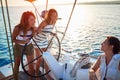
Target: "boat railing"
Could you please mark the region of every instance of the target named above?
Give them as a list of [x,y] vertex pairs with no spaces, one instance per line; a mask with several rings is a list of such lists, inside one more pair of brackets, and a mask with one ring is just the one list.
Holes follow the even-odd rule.
[[[4,25],[6,36],[7,41],[8,51],[10,59],[10,61],[12,68],[12,73],[13,71],[13,62],[12,64],[13,60],[12,56],[13,48],[12,36],[11,31],[12,33],[11,28],[11,24],[9,14],[8,4],[7,0],[4,0],[5,2],[5,5],[3,5],[3,0],[1,0],[0,0],[1,4],[2,15],[3,17]],[[5,10],[6,8],[6,13],[7,11],[6,15],[8,16],[5,16]],[[7,22],[7,20],[8,20],[8,21]],[[7,25],[8,25],[8,26],[7,27]],[[5,8],[4,8],[4,7],[5,7]]]

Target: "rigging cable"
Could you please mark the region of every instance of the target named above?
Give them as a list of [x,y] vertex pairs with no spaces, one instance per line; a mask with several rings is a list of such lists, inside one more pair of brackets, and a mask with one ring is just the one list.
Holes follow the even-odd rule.
[[[7,37],[9,37],[8,34],[6,23],[4,11],[3,6],[2,0],[1,1],[1,5],[3,17],[4,23],[6,34],[7,41],[8,45],[9,54],[10,56],[10,60],[12,67],[12,72],[13,70],[12,56],[10,46],[9,38]],[[9,24],[9,28],[10,27],[10,23],[8,20]],[[7,11],[7,14],[9,17],[8,13]],[[7,5],[7,1],[5,0],[6,2]],[[8,7],[8,5],[5,6]],[[9,18],[7,19],[9,20]]]
[[[38,24],[39,26],[39,23],[38,16],[40,16],[40,15],[36,7],[33,3],[33,1],[36,1],[34,0],[25,0],[31,3],[35,10],[35,12]],[[42,20],[41,16],[40,19]],[[38,14],[38,15],[37,15],[37,14]]]
[[[48,4],[48,0],[46,0],[46,9],[45,9],[47,12]],[[46,13],[46,12],[45,11],[45,13]]]
[[[34,0],[33,1],[29,0],[25,0],[28,1],[32,4],[35,9],[35,13],[37,18],[38,26],[39,24],[39,22],[38,17],[39,16],[42,21],[41,14],[40,16],[39,12],[36,7],[33,3]],[[45,10],[47,11],[48,5],[48,0],[46,0],[46,6]],[[46,15],[46,12],[45,13]],[[37,15],[38,13],[38,16]]]
[[36,17],[37,19],[38,25],[39,27],[39,23],[40,23],[38,18],[37,11],[35,10]]
[[[39,12],[34,4],[31,2],[31,3],[35,9],[39,16],[41,15],[39,13]],[[42,18],[40,17],[41,19],[42,21]]]
[[66,27],[65,31],[61,40],[61,44],[64,38],[69,25],[73,12],[76,4],[77,0],[75,0],[73,6],[69,19]]

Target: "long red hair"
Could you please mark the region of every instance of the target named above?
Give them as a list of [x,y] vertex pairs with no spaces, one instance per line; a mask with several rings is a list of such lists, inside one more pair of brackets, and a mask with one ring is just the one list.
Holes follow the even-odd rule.
[[[35,19],[35,14],[34,16],[33,12],[29,11],[27,11],[23,13],[21,17],[21,19],[19,25],[16,26],[18,26],[20,30],[18,31],[21,31],[22,30],[25,35],[27,32],[27,28],[25,28],[29,25],[28,20],[30,16],[33,16]],[[32,28],[32,27],[31,26],[31,28]]]

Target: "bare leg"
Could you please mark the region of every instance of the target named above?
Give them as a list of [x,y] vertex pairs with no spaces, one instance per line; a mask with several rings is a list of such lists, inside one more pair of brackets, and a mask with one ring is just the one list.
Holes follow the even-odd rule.
[[19,71],[20,61],[21,58],[19,57],[15,57],[14,64],[14,79],[17,80],[18,80],[18,75]]
[[[28,70],[29,74],[34,75],[34,63],[30,63],[28,66],[29,68],[29,72]],[[34,59],[34,55],[29,55],[31,56],[27,55],[27,59],[28,63],[32,61]],[[31,76],[29,80],[32,80],[32,78]]]
[[[39,73],[40,63],[42,62],[42,58],[41,57],[39,58],[38,59],[36,63],[36,69],[35,72],[37,76]],[[38,48],[35,48],[36,56],[37,57],[41,55],[41,54]],[[40,78],[36,78],[36,80],[40,80]]]
[[[40,66],[40,64],[43,60],[43,58],[41,57],[37,60],[36,67],[36,74],[38,74]],[[38,48],[35,48],[36,54],[37,57],[41,55],[41,54]],[[46,72],[49,71],[49,68],[45,61],[44,60],[44,65]],[[53,80],[49,74],[46,75],[46,76],[48,80]],[[45,48],[42,48],[42,51],[45,51]],[[41,80],[37,78],[36,80]]]
[[[49,67],[45,61],[44,60],[44,64],[46,72],[48,72],[50,70]],[[49,73],[46,75],[47,79],[48,80],[53,80],[53,79],[49,74]],[[45,51],[46,49],[47,48],[42,48],[42,51]]]
[[[50,70],[46,62],[44,61],[45,69],[47,73],[49,70]],[[48,80],[53,80],[53,79],[49,74],[49,73],[46,75],[47,79]]]

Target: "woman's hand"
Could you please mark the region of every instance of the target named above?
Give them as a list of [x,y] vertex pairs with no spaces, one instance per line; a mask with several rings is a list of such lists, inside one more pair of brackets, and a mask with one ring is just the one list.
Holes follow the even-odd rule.
[[96,75],[93,69],[90,69],[89,72],[89,80],[98,80]]
[[41,34],[43,32],[38,30],[37,29],[36,34]]
[[55,36],[58,34],[54,33],[49,34]]

